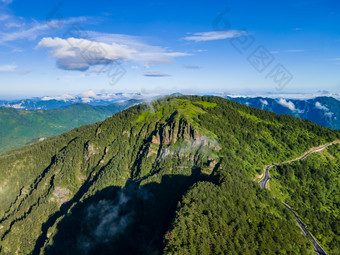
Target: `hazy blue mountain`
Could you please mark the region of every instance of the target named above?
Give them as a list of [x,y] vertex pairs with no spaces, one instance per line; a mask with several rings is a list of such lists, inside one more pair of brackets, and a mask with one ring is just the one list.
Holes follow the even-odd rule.
[[156,96],[156,95],[143,94],[139,93],[110,93],[96,94],[91,91],[89,92],[84,92],[83,94],[75,96],[66,94],[60,96],[50,97],[49,96],[43,97],[37,97],[29,99],[15,100],[7,101],[9,100],[0,100],[0,107],[5,107],[18,109],[23,110],[46,110],[63,108],[68,107],[72,105],[81,103],[96,106],[102,106],[119,103],[125,102],[129,100],[144,100],[151,97]]
[[228,97],[228,99],[250,106],[265,110],[268,110],[280,114],[288,114],[292,116],[304,119],[310,120],[320,125],[331,128],[336,129],[340,129],[340,101],[332,97],[318,97],[310,99],[301,100],[295,99],[286,99],[280,98],[276,99],[272,98],[257,97],[253,98],[249,97]]
[[[296,117],[310,120],[320,125],[335,129],[340,129],[340,101],[334,97],[328,96],[320,96],[309,99],[289,99],[285,98],[259,97],[242,97],[226,96],[228,99],[257,108],[271,111],[280,114],[287,114]],[[132,99],[140,101],[156,99],[160,97],[158,94],[126,93],[117,93],[95,94],[94,92],[90,91],[77,96],[65,95],[54,97],[47,97],[27,99],[11,101],[0,101],[0,106],[13,108],[23,110],[44,110],[64,108],[79,103],[83,103],[95,106],[104,106],[112,104],[125,102]],[[182,94],[176,92],[173,96]]]

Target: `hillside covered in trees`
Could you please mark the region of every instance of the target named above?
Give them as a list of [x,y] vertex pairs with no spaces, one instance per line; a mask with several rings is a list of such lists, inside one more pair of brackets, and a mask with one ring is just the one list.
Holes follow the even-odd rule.
[[[148,104],[137,105],[114,115],[104,121],[74,129],[59,136],[0,155],[0,254],[214,254],[313,254],[313,247],[298,227],[293,216],[281,203],[281,199],[298,208],[302,196],[293,203],[294,198],[289,181],[279,168],[275,176],[281,177],[271,183],[272,190],[261,190],[254,177],[262,173],[265,165],[298,157],[311,148],[339,139],[340,132],[322,127],[311,122],[250,107],[225,99],[214,97],[185,96],[164,98]],[[329,251],[337,251],[339,244],[336,240],[339,218],[339,203],[331,198],[337,190],[335,183],[328,193],[318,178],[312,178],[308,181],[297,172],[293,180],[312,190],[311,185],[320,186],[322,196],[314,195],[308,208],[301,206],[300,214],[305,214],[308,220],[311,206],[321,203],[330,216],[311,229],[313,235],[328,239],[322,242]],[[339,147],[331,147],[327,157],[339,161]],[[323,159],[315,156],[305,169],[317,168]],[[329,163],[333,168],[325,179],[332,178],[332,173],[339,170],[339,164]],[[330,236],[318,232],[328,228]]]
[[270,189],[274,196],[287,203],[295,209],[309,229],[315,236],[325,250],[332,254],[340,254],[340,161],[340,145],[335,145],[318,154],[314,154],[302,161],[291,164],[280,166],[271,170],[272,182],[270,185]]
[[27,144],[36,142],[43,139],[61,134],[74,128],[87,124],[91,124],[98,121],[102,121],[116,113],[125,109],[139,102],[135,100],[131,100],[121,103],[117,103],[105,106],[93,106],[85,104],[75,104],[65,108],[49,110],[19,110],[11,108],[0,107],[0,153],[23,146]]

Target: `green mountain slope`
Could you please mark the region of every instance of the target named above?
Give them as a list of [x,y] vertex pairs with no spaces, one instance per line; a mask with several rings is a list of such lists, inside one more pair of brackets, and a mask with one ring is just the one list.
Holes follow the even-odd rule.
[[20,110],[9,108],[0,107],[0,153],[23,146],[26,144],[38,141],[41,138],[51,137],[65,132],[77,127],[87,124],[91,124],[103,120],[117,112],[123,110],[136,103],[135,99],[124,103],[113,104],[108,106],[92,106],[85,104],[76,104],[67,108],[50,110],[32,111]]
[[227,254],[236,254],[243,248],[247,254],[275,253],[290,254],[310,254],[313,248],[297,227],[292,215],[266,190],[261,190],[253,180],[254,176],[262,172],[264,165],[297,157],[310,148],[340,138],[339,132],[318,126],[310,122],[288,116],[281,116],[217,97],[179,97],[162,99],[153,103],[134,106],[101,122],[81,127],[56,137],[0,155],[0,254],[24,253],[28,254],[158,254],[163,252],[182,254]]
[[271,170],[272,183],[270,184],[270,188],[274,195],[294,208],[302,220],[317,239],[325,250],[332,254],[340,254],[340,145],[334,145],[326,150],[316,154],[314,154],[302,161],[296,162],[292,164],[280,166]]

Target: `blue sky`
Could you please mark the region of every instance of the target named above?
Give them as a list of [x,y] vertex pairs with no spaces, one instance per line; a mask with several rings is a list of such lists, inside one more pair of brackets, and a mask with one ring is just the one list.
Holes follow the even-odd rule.
[[340,93],[340,2],[327,0],[321,1],[184,1],[150,0],[140,1],[48,1],[0,0],[0,98],[16,98],[80,92],[91,89],[97,92],[106,91],[193,91],[202,92],[214,91],[234,93],[313,93],[320,90],[326,90],[335,93]]

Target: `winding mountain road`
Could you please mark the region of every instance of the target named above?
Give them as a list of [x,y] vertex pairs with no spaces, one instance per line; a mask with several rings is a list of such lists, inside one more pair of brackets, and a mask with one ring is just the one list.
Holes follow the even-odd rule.
[[[281,166],[279,165],[289,164],[294,162],[303,160],[311,154],[317,152],[319,152],[332,145],[339,144],[340,144],[340,141],[336,141],[323,145],[320,146],[307,152],[301,156],[293,160],[288,161],[265,166],[264,175],[262,179],[259,182],[260,187],[264,189],[266,188],[266,185],[270,179],[269,173],[269,169],[275,166]],[[309,238],[312,243],[314,247],[314,251],[319,255],[327,255],[327,254],[323,249],[321,246],[309,231],[298,216],[292,208],[287,204],[283,202],[282,202],[285,207],[294,214],[295,217],[298,224],[298,225],[304,234],[305,236],[309,237]]]
[[301,156],[295,159],[289,161],[278,163],[273,164],[265,167],[264,176],[259,182],[260,187],[262,188],[266,188],[266,185],[267,183],[270,179],[269,173],[269,169],[275,166],[280,166],[285,164],[289,164],[294,162],[303,160],[311,154],[317,152],[319,152],[332,145],[339,144],[340,144],[340,141],[334,141],[334,142],[323,145],[311,150],[307,152]]
[[314,237],[309,231],[307,228],[307,226],[303,224],[303,223],[301,220],[292,208],[287,204],[283,202],[282,202],[285,207],[290,211],[293,213],[300,228],[305,236],[309,237],[309,238],[312,243],[314,247],[314,251],[319,255],[327,255],[327,254],[323,249],[321,246]]

